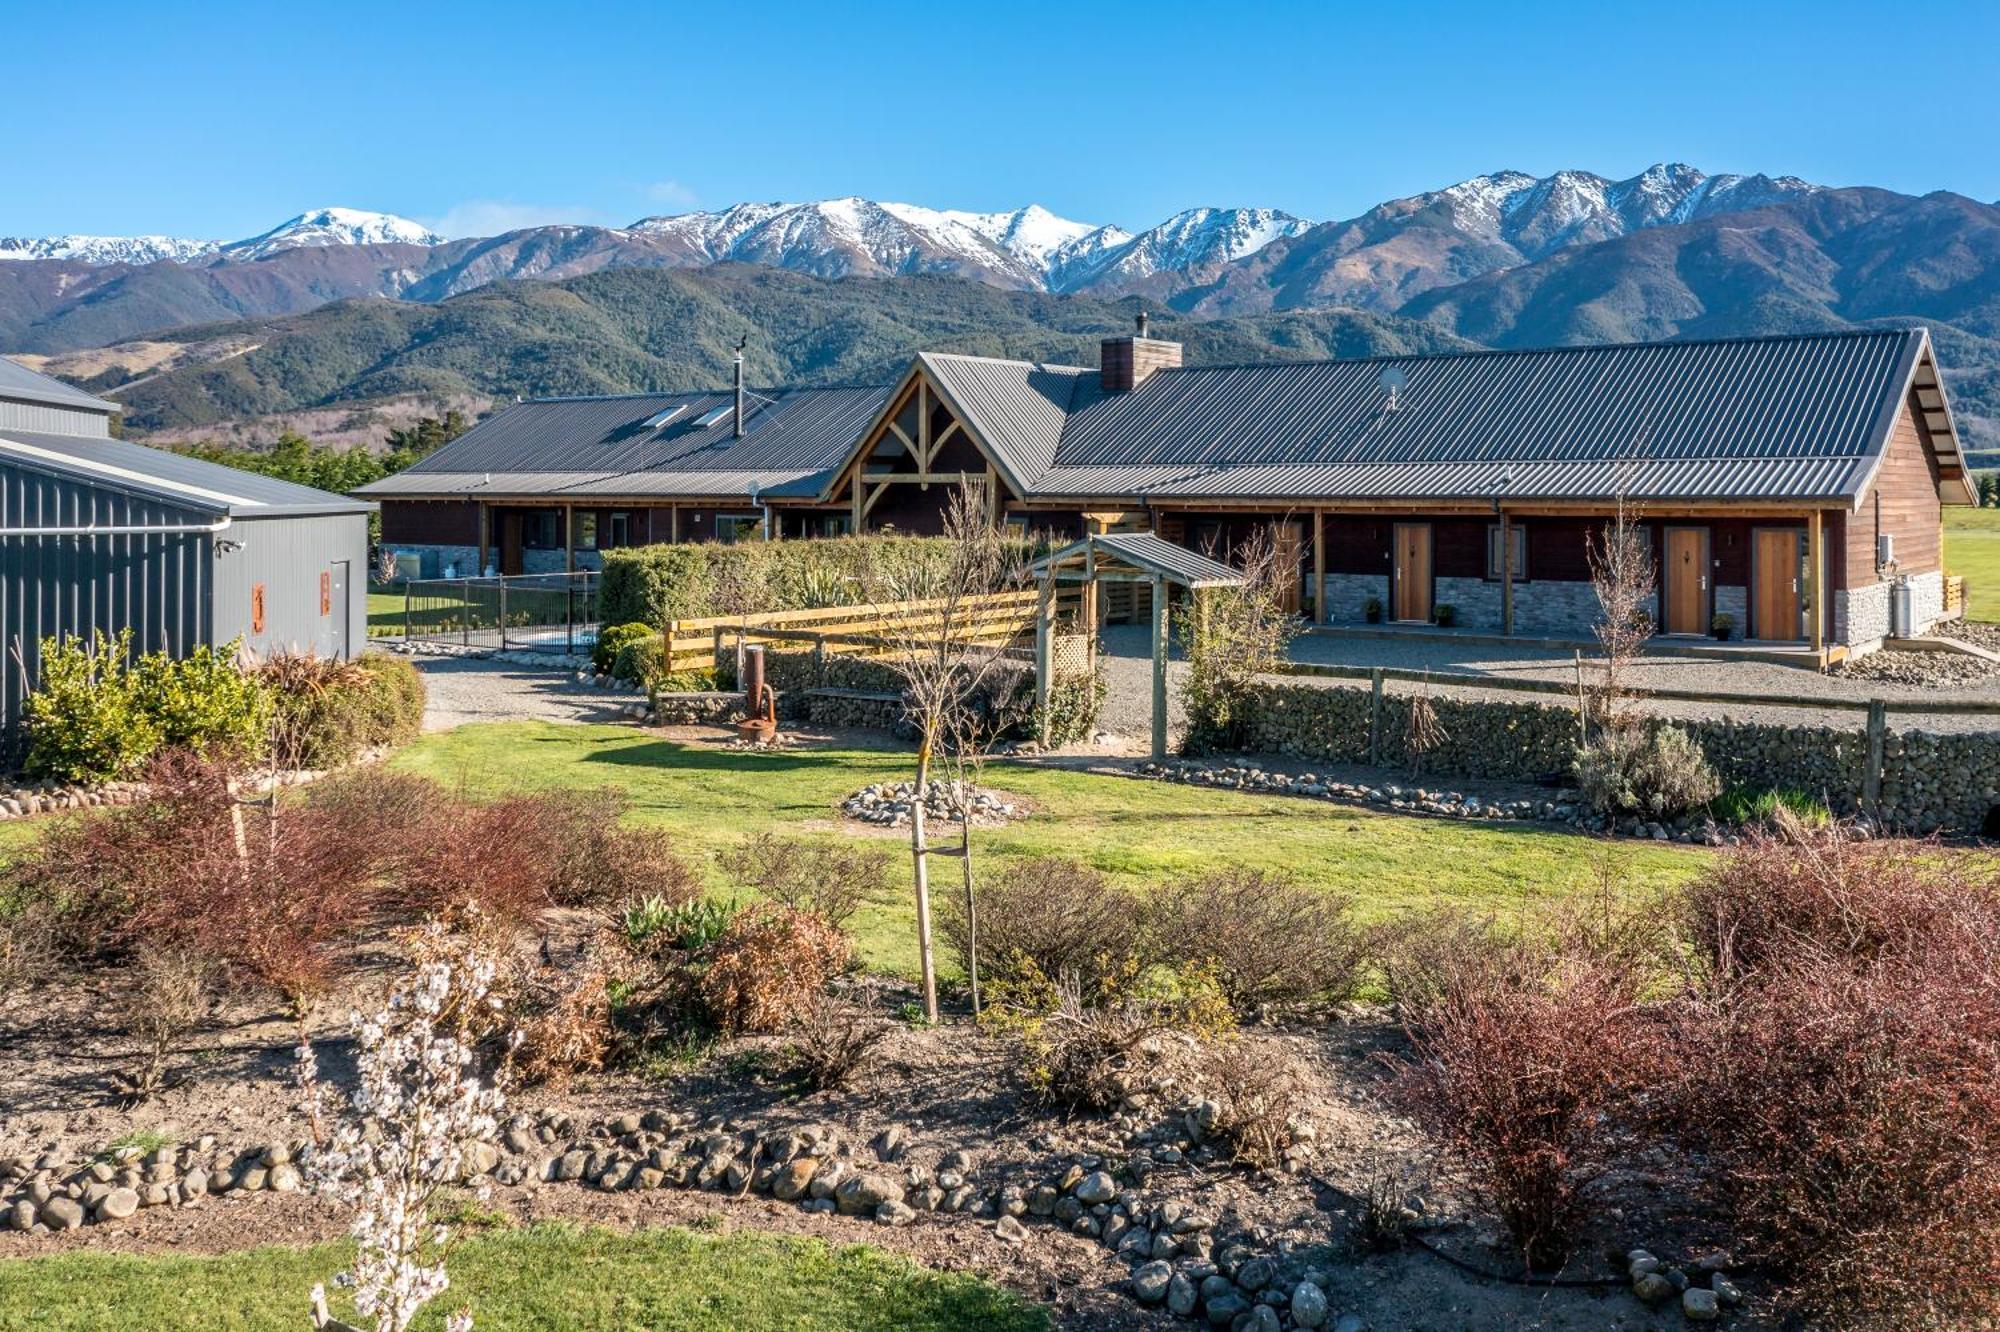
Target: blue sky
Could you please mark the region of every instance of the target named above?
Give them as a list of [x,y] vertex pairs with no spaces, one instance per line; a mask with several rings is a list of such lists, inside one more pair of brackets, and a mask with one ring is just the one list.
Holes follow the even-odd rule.
[[333,203],[405,214],[462,235],[557,219],[620,224],[648,214],[743,201],[855,194],[945,207],[1000,209],[1034,201],[1076,218],[1142,226],[1194,204],[1273,204],[1315,218],[1348,217],[1373,203],[1504,167],[1630,175],[1655,160],[1685,160],[1710,171],[1790,173],[1825,182],[2000,197],[2000,4],[1810,4],[1107,4],[465,4],[66,5],[0,0],[9,132],[0,157],[0,234],[161,232],[236,239],[309,207]]

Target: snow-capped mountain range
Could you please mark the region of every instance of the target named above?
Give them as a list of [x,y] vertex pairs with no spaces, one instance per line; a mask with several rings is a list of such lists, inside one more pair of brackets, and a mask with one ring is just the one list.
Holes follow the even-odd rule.
[[[582,237],[597,252],[627,240],[644,253],[632,262],[684,267],[731,261],[765,264],[827,277],[951,273],[1010,287],[1057,292],[1154,288],[1183,274],[1202,278],[1316,227],[1309,219],[1276,209],[1203,207],[1185,210],[1141,232],[1060,217],[1035,204],[1009,212],[977,213],[847,197],[799,203],[742,203],[720,210],[645,217],[623,228],[551,227],[529,229],[544,240],[535,263],[546,265],[551,250],[573,251]],[[1820,188],[1793,177],[1708,175],[1683,164],[1661,164],[1622,182],[1578,170],[1537,177],[1507,170],[1377,206],[1347,226],[1438,216],[1466,235],[1500,242],[1529,260],[1569,246],[1811,193]],[[384,213],[326,206],[303,213],[261,234],[235,243],[163,236],[0,238],[0,260],[63,260],[90,265],[263,261],[292,250],[344,246],[490,247],[493,241],[451,241],[412,220]]]

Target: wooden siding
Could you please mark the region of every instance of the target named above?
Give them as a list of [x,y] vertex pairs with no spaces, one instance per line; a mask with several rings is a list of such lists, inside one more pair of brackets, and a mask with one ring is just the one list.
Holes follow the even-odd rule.
[[477,545],[479,540],[478,505],[472,501],[433,501],[383,500],[380,505],[382,544],[392,547],[408,544],[440,544]]
[[1939,472],[1935,450],[1912,402],[1906,401],[1895,420],[1880,467],[1862,498],[1845,535],[1845,587],[1862,587],[1880,581],[1876,566],[1876,537],[1883,532],[1893,536],[1898,569],[1904,573],[1932,572],[1942,567],[1942,507],[1938,492]]

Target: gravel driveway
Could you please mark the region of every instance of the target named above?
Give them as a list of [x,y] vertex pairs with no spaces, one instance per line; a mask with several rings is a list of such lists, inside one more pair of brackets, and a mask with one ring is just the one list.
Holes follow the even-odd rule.
[[410,659],[423,676],[429,693],[424,722],[426,731],[444,731],[466,723],[529,720],[564,722],[609,722],[622,720],[619,708],[644,697],[638,690],[602,690],[577,683],[568,670],[535,668],[480,658],[415,656]]

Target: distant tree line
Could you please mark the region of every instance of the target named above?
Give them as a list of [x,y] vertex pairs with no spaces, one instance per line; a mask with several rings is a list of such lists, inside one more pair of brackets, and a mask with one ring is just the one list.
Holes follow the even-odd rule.
[[272,448],[262,450],[232,447],[210,440],[183,446],[178,450],[190,456],[338,494],[348,494],[362,486],[403,470],[464,432],[469,425],[462,412],[451,408],[441,417],[423,417],[409,427],[389,429],[385,437],[386,450],[378,452],[363,443],[344,448],[315,444],[294,430],[281,433]]

